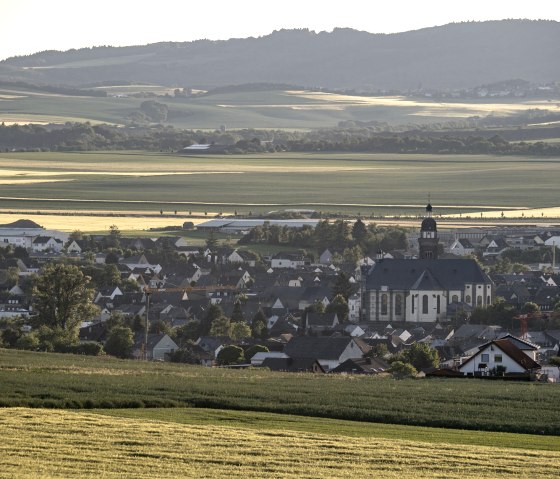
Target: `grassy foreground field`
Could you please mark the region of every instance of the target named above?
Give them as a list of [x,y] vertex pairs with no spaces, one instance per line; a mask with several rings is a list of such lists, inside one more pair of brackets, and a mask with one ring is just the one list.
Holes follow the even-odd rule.
[[[558,208],[557,186],[560,181],[560,159],[544,159],[474,155],[323,154],[279,154],[185,157],[169,154],[128,152],[43,153],[0,153],[0,183],[2,187],[0,210],[8,209],[46,212],[50,210],[160,213],[185,215],[236,211],[244,213],[275,210],[287,208],[309,208],[331,213],[338,212],[368,217],[372,215],[421,215],[429,191],[438,213],[479,217],[481,212],[498,218],[502,211],[522,212],[528,208]],[[560,211],[551,209],[540,212],[526,210],[526,216],[560,217]]]
[[289,477],[320,478],[367,477],[400,478],[412,475],[418,478],[481,478],[516,477],[547,478],[556,476],[560,456],[557,452],[441,443],[433,444],[410,440],[344,436],[336,433],[322,434],[284,430],[252,430],[239,425],[229,427],[210,425],[195,425],[132,419],[64,411],[13,409],[0,411],[0,423],[4,432],[0,450],[0,477],[13,478],[169,478],[183,477],[210,478],[240,477],[245,478]]
[[154,407],[193,407],[267,412],[372,422],[464,429],[560,435],[560,424],[554,420],[560,400],[560,387],[545,384],[466,380],[414,380],[398,381],[387,378],[358,377],[336,375],[284,374],[255,369],[241,370],[215,369],[175,364],[163,364],[121,360],[5,350],[0,350],[0,406],[23,406],[57,408],[131,408]]

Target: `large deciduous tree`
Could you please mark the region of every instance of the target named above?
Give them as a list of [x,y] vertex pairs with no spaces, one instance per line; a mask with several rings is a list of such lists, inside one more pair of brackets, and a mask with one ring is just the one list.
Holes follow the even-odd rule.
[[76,335],[81,322],[89,320],[96,314],[96,307],[92,304],[93,290],[90,285],[91,281],[89,277],[85,276],[77,266],[63,264],[49,264],[44,269],[42,274],[37,278],[34,288],[35,308],[38,314],[35,321],[38,326],[44,325],[52,329],[64,330]]

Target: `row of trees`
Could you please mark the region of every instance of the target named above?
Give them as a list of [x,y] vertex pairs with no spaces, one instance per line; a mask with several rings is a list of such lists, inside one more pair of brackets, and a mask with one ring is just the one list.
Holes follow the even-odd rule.
[[405,249],[407,245],[406,231],[402,228],[396,227],[380,227],[374,224],[367,225],[359,218],[353,225],[343,220],[337,220],[333,222],[326,220],[320,221],[315,228],[306,225],[301,228],[290,228],[266,223],[253,229],[239,240],[239,244],[259,244],[284,245],[299,248],[312,248],[322,252],[326,249],[337,252],[350,258],[356,257],[361,258],[364,252],[368,253],[380,249],[385,250]]
[[[206,132],[174,129],[171,125],[146,128],[141,131],[135,128],[118,128],[108,125],[92,125],[88,123],[71,123],[62,128],[53,129],[37,125],[0,125],[0,149],[41,149],[57,151],[73,151],[134,149],[158,151],[179,150],[188,145],[199,142],[219,144],[226,153],[236,153],[282,151],[307,152],[328,151],[446,154],[490,154],[558,156],[560,152],[560,144],[541,141],[533,143],[517,142],[508,142],[497,134],[489,138],[472,134],[466,137],[462,134],[444,136],[423,132],[404,134],[378,133],[369,128],[334,129],[309,132],[261,131],[249,129],[232,132]],[[138,121],[165,121],[170,113],[166,105],[152,100],[146,100],[135,114]]]

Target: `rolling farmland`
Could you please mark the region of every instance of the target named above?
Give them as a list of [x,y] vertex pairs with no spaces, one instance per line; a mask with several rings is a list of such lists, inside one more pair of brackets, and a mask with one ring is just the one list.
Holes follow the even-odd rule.
[[[60,210],[71,212],[91,211],[116,213],[139,212],[155,215],[162,213],[181,216],[239,212],[244,214],[290,208],[307,208],[333,213],[360,214],[366,217],[386,215],[420,215],[429,191],[440,215],[498,218],[503,210],[506,217],[560,218],[557,189],[560,178],[559,158],[545,159],[468,155],[326,154],[280,154],[183,157],[178,155],[127,151],[123,152],[43,153],[1,153],[0,158],[1,185],[0,211],[54,212]],[[150,222],[145,220],[145,226],[159,226]]]

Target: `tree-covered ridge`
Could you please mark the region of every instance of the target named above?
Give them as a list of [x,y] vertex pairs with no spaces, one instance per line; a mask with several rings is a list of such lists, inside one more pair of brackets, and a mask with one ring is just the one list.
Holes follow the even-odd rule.
[[27,56],[10,58],[0,63],[0,76],[59,84],[82,85],[111,80],[154,82],[159,84],[209,88],[233,84],[268,82],[367,90],[433,88],[463,88],[517,78],[540,82],[556,81],[560,76],[560,64],[551,60],[560,56],[560,23],[552,21],[504,20],[496,21],[459,23],[388,35],[338,28],[330,32],[314,32],[307,29],[281,30],[259,38],[232,39],[224,41],[165,42],[142,46],[86,48],[64,52],[46,51]]

